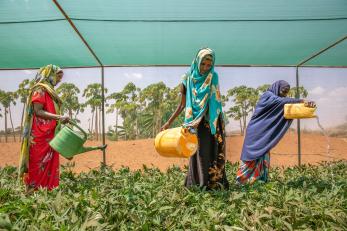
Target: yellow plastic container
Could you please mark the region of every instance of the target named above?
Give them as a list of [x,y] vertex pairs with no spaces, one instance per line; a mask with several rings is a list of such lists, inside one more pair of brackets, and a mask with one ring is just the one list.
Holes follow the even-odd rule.
[[194,154],[197,150],[198,146],[198,140],[197,135],[189,132],[187,128],[178,127],[176,128],[168,129],[161,132],[156,136],[155,141],[155,148],[158,153],[162,156],[167,157],[171,157],[188,158]]
[[310,118],[314,118],[316,117],[315,113],[316,109],[316,107],[313,108],[305,106],[305,104],[304,103],[301,103],[297,104],[285,104],[284,107],[284,117],[287,119],[299,119]]

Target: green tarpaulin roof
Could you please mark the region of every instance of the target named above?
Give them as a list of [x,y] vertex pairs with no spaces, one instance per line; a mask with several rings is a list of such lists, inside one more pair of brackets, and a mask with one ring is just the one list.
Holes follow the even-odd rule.
[[[188,65],[198,49],[205,46],[213,48],[217,55],[217,65],[271,65],[278,66],[295,65],[307,57],[347,35],[347,0],[252,0],[248,1],[240,0],[189,0],[151,0],[143,1],[137,0],[103,1],[81,0],[58,0],[59,4],[69,16],[87,42],[105,66],[112,65]],[[53,1],[43,0],[1,0],[0,5],[0,68],[36,68],[52,62],[63,67],[97,66],[98,64],[85,45],[70,25]],[[309,65],[332,66],[347,66],[347,39],[307,64]]]

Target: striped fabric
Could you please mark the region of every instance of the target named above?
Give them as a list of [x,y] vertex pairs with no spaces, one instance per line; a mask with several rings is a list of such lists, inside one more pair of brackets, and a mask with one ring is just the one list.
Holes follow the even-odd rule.
[[253,184],[255,181],[260,180],[266,182],[267,182],[268,178],[268,172],[270,164],[270,155],[271,154],[267,153],[260,158],[255,160],[249,161],[241,161],[239,170],[238,171],[236,179],[238,183],[243,184],[250,183],[248,184]]

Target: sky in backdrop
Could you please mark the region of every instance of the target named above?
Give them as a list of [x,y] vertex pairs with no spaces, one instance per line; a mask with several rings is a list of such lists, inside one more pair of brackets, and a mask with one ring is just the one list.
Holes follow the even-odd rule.
[[[304,86],[309,92],[308,99],[314,100],[318,106],[317,113],[320,118],[322,125],[327,128],[336,126],[347,121],[347,68],[300,68],[300,85]],[[150,84],[162,81],[169,87],[176,87],[180,82],[181,76],[190,68],[188,67],[117,67],[105,69],[105,87],[108,88],[108,94],[111,93],[121,91],[127,83],[132,82],[138,87],[142,89]],[[283,79],[295,87],[295,68],[283,67],[279,68],[271,67],[216,67],[220,80],[220,86],[222,94],[226,94],[227,90],[237,86],[244,85],[253,87],[257,87],[264,84],[270,84],[277,80]],[[65,69],[63,81],[73,83],[80,88],[81,92],[89,84],[97,82],[101,83],[101,71],[97,68],[77,68],[75,69]],[[33,79],[38,70],[2,70],[0,73],[0,89],[7,91],[13,91],[17,90],[19,83],[25,79]],[[19,126],[21,117],[22,107],[21,103],[18,101],[16,106],[12,109],[14,126]],[[315,119],[302,120],[302,125],[304,129],[317,130],[318,127]],[[87,110],[78,116],[81,121],[82,127],[87,128],[91,114],[90,110]],[[227,127],[227,131],[234,131],[239,130],[239,123],[229,118],[229,123]],[[106,128],[115,124],[115,114],[106,114]],[[4,130],[4,121],[2,117],[0,120],[0,130]],[[227,110],[231,105],[229,102],[223,110]],[[80,101],[84,103],[84,99],[80,95]]]

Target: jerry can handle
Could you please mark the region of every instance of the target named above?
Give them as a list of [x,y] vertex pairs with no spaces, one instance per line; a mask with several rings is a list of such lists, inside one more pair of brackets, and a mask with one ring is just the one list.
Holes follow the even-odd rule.
[[87,134],[78,124],[71,120],[68,122],[73,126],[77,128],[77,129],[81,131],[84,137],[84,140],[87,140],[88,136],[87,138]]
[[190,126],[183,126],[183,133],[187,134],[185,133],[189,132],[191,134],[197,134],[197,131],[194,127]]
[[193,127],[189,127],[188,130],[191,134],[197,134],[197,129]]

